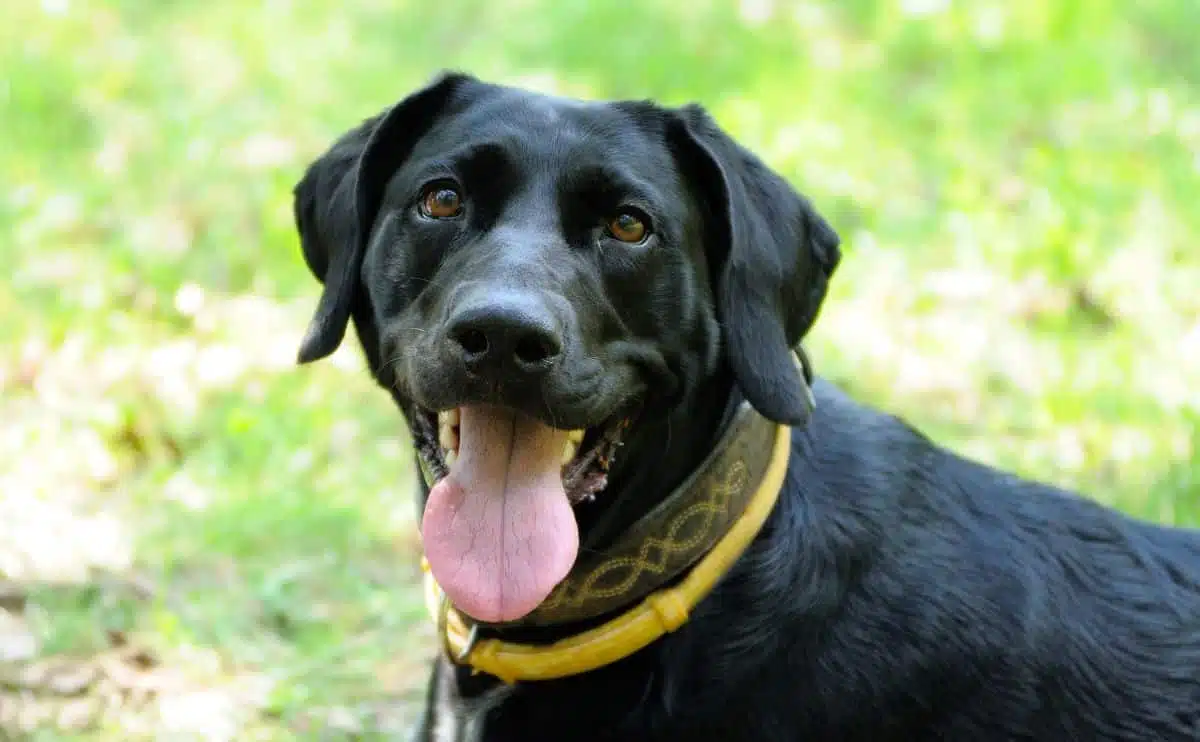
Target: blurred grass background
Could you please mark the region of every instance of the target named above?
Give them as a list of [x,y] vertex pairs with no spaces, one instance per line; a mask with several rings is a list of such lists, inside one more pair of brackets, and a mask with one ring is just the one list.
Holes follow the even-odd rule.
[[303,265],[292,223],[290,190],[305,165],[341,132],[450,66],[562,94],[703,102],[727,128],[813,197],[845,239],[845,259],[810,345],[820,370],[863,400],[907,417],[942,443],[982,460],[1072,487],[1149,520],[1200,524],[1200,244],[1200,5],[1192,0],[867,0],[603,3],[580,0],[458,0],[454,2],[287,0],[29,0],[0,7],[0,739],[372,739],[406,727],[432,646],[415,589],[414,527],[404,429],[385,394],[369,382],[354,340],[330,361],[299,370],[292,359],[319,289]]

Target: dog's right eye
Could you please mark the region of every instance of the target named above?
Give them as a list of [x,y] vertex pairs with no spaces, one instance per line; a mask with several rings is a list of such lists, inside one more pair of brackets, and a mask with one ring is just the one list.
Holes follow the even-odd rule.
[[617,212],[615,216],[608,221],[606,229],[609,234],[620,241],[634,244],[644,242],[649,233],[648,218],[641,212],[631,207],[626,207]]
[[443,219],[452,218],[461,214],[463,207],[463,200],[459,191],[452,185],[444,183],[438,183],[427,187],[420,201],[420,210],[423,215],[430,218]]

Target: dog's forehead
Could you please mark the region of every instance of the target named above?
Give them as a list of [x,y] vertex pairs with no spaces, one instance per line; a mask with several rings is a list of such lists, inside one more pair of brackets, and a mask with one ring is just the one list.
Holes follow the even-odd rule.
[[499,88],[486,95],[473,99],[443,119],[419,149],[436,156],[446,151],[486,142],[497,144],[526,160],[565,159],[577,164],[582,160],[622,161],[660,167],[669,166],[670,155],[657,121],[648,115],[642,119],[628,107],[615,102],[582,100],[511,88]]

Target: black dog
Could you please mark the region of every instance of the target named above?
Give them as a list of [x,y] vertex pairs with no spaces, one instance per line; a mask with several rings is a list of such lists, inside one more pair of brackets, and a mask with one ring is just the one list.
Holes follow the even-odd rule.
[[[443,652],[435,664],[418,740],[542,741],[861,740],[1200,740],[1200,536],[1136,521],[1084,498],[981,466],[940,449],[896,418],[863,408],[826,383],[807,384],[792,353],[814,322],[840,255],[838,236],[805,198],[724,133],[697,106],[669,109],[647,102],[586,102],[550,97],[448,73],[345,135],[311,166],[296,189],[296,218],[306,261],[325,288],[299,358],[313,362],[336,349],[351,318],[378,383],[389,390],[410,425],[427,482],[420,503],[425,552],[450,614],[476,627],[464,651],[480,636],[540,648],[626,613],[648,591],[573,621],[531,620],[577,561],[606,551],[676,491],[688,490],[687,479],[727,435],[739,410],[792,427],[778,499],[756,538],[682,625],[636,652],[564,677],[506,683]],[[694,558],[653,589],[679,584],[701,555]]]

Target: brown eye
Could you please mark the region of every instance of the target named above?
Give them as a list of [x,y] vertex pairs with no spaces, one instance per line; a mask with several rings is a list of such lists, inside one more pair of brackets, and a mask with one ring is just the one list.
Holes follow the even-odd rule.
[[451,218],[460,214],[462,210],[462,199],[460,194],[455,188],[444,185],[438,185],[427,190],[421,202],[421,211],[425,216],[440,219]]
[[638,243],[644,241],[649,231],[646,222],[638,212],[628,209],[620,212],[607,223],[607,231],[615,238],[623,242],[632,243]]

